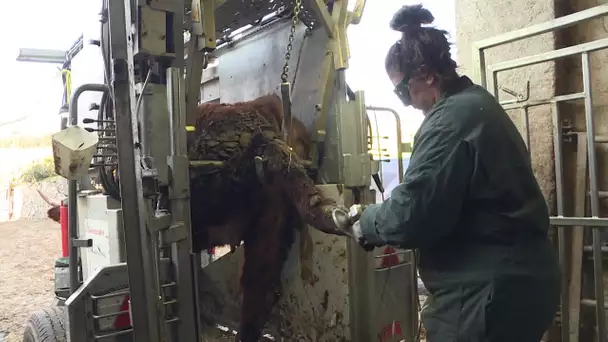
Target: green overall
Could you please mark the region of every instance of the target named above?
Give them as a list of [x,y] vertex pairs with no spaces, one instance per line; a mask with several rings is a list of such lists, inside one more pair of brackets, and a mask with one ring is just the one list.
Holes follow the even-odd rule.
[[411,159],[402,184],[398,185],[385,202],[367,207],[360,220],[364,236],[369,243],[379,246],[386,244],[402,248],[418,250],[420,276],[431,295],[423,312],[423,322],[429,342],[539,342],[546,329],[551,325],[559,303],[560,284],[557,258],[548,238],[549,214],[545,200],[533,174],[529,155],[518,130],[495,98],[483,88],[473,84],[466,76],[453,82],[446,93],[427,114],[415,138]]

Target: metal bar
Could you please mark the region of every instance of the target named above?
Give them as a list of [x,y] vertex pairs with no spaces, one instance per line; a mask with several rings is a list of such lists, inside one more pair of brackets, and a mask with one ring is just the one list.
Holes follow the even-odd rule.
[[349,66],[350,50],[349,50],[347,29],[348,25],[348,0],[341,0],[339,1],[335,1],[332,13],[333,20],[336,25],[334,31],[334,37],[337,39],[333,39],[334,43],[334,62],[337,70],[347,69]]
[[[388,254],[384,254],[373,257],[376,258],[380,258],[392,255],[409,254],[410,256],[410,262],[408,262],[391,267],[382,269],[375,269],[375,272],[381,272],[391,270],[400,267],[409,266],[411,286],[411,295],[410,299],[412,304],[416,302],[416,308],[415,313],[410,314],[412,319],[407,330],[414,333],[412,339],[418,336],[418,286],[417,282],[418,278],[417,273],[417,269],[416,256],[414,250],[404,250]],[[386,111],[392,114],[396,120],[397,142],[398,177],[399,183],[403,182],[404,175],[403,158],[402,128],[399,114],[394,109],[383,107],[368,106],[365,110]]]
[[595,142],[598,143],[608,143],[608,135],[596,135],[595,138]]
[[402,128],[399,114],[393,109],[386,107],[381,107],[369,106],[365,109],[376,111],[386,111],[391,113],[395,117],[397,128],[397,140],[398,144],[397,149],[398,171],[398,176],[399,184],[403,182],[404,173],[403,160]]
[[189,163],[187,158],[186,125],[186,97],[185,81],[183,77],[183,69],[179,67],[172,67],[167,69],[167,94],[170,129],[170,148],[171,154],[168,158],[170,174],[169,195],[171,199],[171,211],[172,225],[170,229],[186,229],[186,239],[178,241],[171,245],[171,259],[173,266],[175,280],[178,288],[176,298],[179,303],[177,309],[180,323],[177,327],[177,341],[196,341],[199,335],[197,307],[193,299],[198,298],[195,286],[198,280],[194,272],[199,272],[193,268],[193,259],[197,256],[192,256],[190,252],[192,247],[191,226],[190,220],[191,216],[189,182]]
[[[582,249],[582,251],[587,253],[592,252],[593,252],[593,246],[584,246]],[[608,246],[602,246],[601,250],[603,254],[606,253],[608,253]]]
[[220,161],[215,161],[207,160],[201,161],[203,160],[199,160],[197,161],[190,161],[189,163],[190,167],[197,168],[207,168],[218,167],[222,167],[224,166],[224,162]]
[[556,226],[574,226],[597,227],[608,228],[608,218],[588,217],[567,217],[555,216],[550,218],[550,224]]
[[585,298],[581,300],[581,305],[591,307],[595,307],[597,303],[598,302],[594,299],[585,299]]
[[90,298],[95,301],[102,299],[112,298],[116,297],[129,295],[129,290],[127,289],[108,294],[98,295],[90,295]]
[[[563,151],[562,147],[563,143],[561,117],[557,103],[553,102],[552,106],[554,147],[555,171],[556,191],[557,215],[564,216],[563,165]],[[569,322],[569,298],[567,289],[569,284],[568,279],[568,265],[567,252],[568,248],[567,241],[566,228],[560,226],[558,229],[559,262],[562,268],[561,279],[561,286],[563,290],[561,292],[561,316],[562,322]],[[561,330],[562,342],[569,342],[568,325],[562,323]],[[527,144],[530,144],[528,139]]]
[[384,258],[389,256],[393,256],[396,255],[396,256],[400,255],[404,255],[408,253],[410,251],[406,250],[400,250],[402,251],[398,251],[391,253],[382,254],[374,256],[375,259],[379,259]]
[[[78,229],[77,197],[78,195],[78,183],[77,179],[70,179],[68,182],[68,230],[69,234],[68,244],[70,253],[69,256],[69,264],[70,294],[74,293],[80,285],[79,272],[79,248],[75,246],[74,241],[79,238]],[[69,105],[69,124],[73,126],[78,125],[78,104],[80,96],[86,91],[107,92],[109,88],[105,85],[101,84],[83,84],[75,90],[72,96],[72,100]]]
[[187,80],[186,91],[186,102],[187,106],[186,111],[186,120],[187,124],[195,125],[197,116],[197,107],[201,97],[201,84],[203,73],[204,62],[205,56],[203,52],[199,50],[198,39],[191,39],[187,46],[188,52],[188,57],[186,61],[186,76]]
[[[387,267],[385,268],[376,268],[375,267],[374,272],[383,272],[390,271],[395,269],[404,267],[408,266],[412,266],[412,264],[410,263],[403,263],[396,265]],[[409,331],[415,331],[413,326],[407,328],[412,329]]]
[[328,10],[327,11],[327,6],[323,0],[308,0],[316,15],[320,24],[326,32],[329,38],[334,38],[334,32],[335,22]]
[[608,5],[601,5],[569,15],[558,18],[553,20],[506,33],[475,42],[473,45],[473,65],[476,65],[472,75],[475,82],[479,83],[482,87],[487,88],[487,76],[485,54],[486,49],[531,37],[552,31],[571,26],[583,21],[594,19],[608,14]]
[[[588,53],[582,53],[582,64],[583,82],[585,95],[585,113],[587,132],[587,141],[589,172],[589,177],[591,212],[592,217],[598,217],[600,213],[599,199],[598,192],[599,191],[598,182],[595,140],[594,133],[595,130],[593,112],[592,89],[590,58]],[[592,233],[593,237],[593,255],[595,295],[597,300],[596,313],[598,336],[598,342],[606,342],[606,330],[603,278],[603,263],[601,251],[601,231],[595,226]]]
[[[576,226],[572,228],[570,248],[571,255],[570,270],[570,279],[568,291],[569,303],[569,313],[570,319],[568,332],[569,330],[570,341],[579,342],[581,297],[582,277],[582,268],[585,228],[580,226]],[[573,215],[581,217],[585,216],[585,212],[587,177],[588,173],[587,168],[588,153],[587,152],[587,141],[580,133],[577,142],[575,179],[574,194],[574,208]]]
[[473,48],[472,60],[474,67],[472,75],[473,80],[477,83],[481,85],[482,87],[487,88],[487,76],[485,52],[483,49],[474,47]]
[[161,322],[156,305],[160,294],[155,285],[158,279],[154,272],[155,268],[146,225],[147,218],[147,209],[143,195],[142,181],[141,158],[139,149],[134,148],[135,134],[139,129],[135,109],[135,93],[133,63],[132,39],[127,39],[130,35],[131,14],[130,1],[108,1],[108,15],[110,31],[111,60],[113,100],[116,122],[116,134],[118,150],[118,171],[121,177],[120,192],[123,208],[129,208],[124,211],[123,220],[128,275],[130,291],[132,320],[134,341],[160,342],[159,326]]
[[574,101],[572,100],[584,99],[584,93],[574,93],[570,94],[558,96],[548,99],[525,102],[514,103],[504,104],[503,107],[506,110],[510,110],[528,107],[532,107],[551,104],[555,102],[560,103],[558,102]]
[[200,43],[204,40],[205,44],[200,44],[206,52],[211,52],[217,47],[216,43],[216,33],[215,10],[220,5],[218,0],[202,0],[201,3],[203,26],[203,33]]
[[42,49],[32,48],[20,48],[16,60],[20,62],[48,63],[57,64],[64,64],[66,60],[67,51],[61,50]]
[[[99,335],[95,335],[93,339],[96,341],[101,340],[105,340],[111,338],[115,338],[122,335],[125,335],[134,331],[132,328],[131,329],[127,329],[108,333]],[[181,320],[179,319],[181,318],[176,317],[165,320],[164,319],[164,323],[168,325],[168,324],[172,324],[177,322]]]
[[525,135],[524,133],[525,144],[528,150],[528,154],[531,155],[531,134],[530,129],[529,114],[528,109],[529,108],[525,107],[521,109],[523,110],[522,117],[522,126],[524,130]]
[[104,334],[94,335],[93,340],[96,341],[103,340],[111,338],[113,338],[130,333],[134,333],[134,329],[130,328],[124,330],[116,331]]
[[500,99],[498,91],[498,89],[497,72],[492,70],[488,70],[488,77],[487,90],[498,100]]
[[527,66],[566,57],[600,50],[608,47],[608,37],[590,42],[568,47],[534,55],[497,63],[487,67],[494,72],[504,71]]
[[311,157],[314,167],[320,168],[322,162],[321,158],[324,154],[326,134],[327,134],[326,129],[327,119],[331,105],[331,101],[335,90],[334,87],[336,75],[334,67],[332,47],[332,42],[330,39],[327,44],[327,52],[324,58],[318,89],[318,103],[316,107],[316,111],[314,121],[314,130],[311,135],[311,140],[315,143],[311,153]]
[[600,5],[595,7],[558,18],[542,23],[530,26],[478,41],[473,44],[476,49],[485,49],[521,40],[574,25],[580,22],[593,19],[608,15],[608,5]]
[[129,310],[127,309],[128,310],[123,310],[115,312],[113,312],[105,314],[95,315],[93,313],[92,318],[96,320],[97,320],[105,318],[114,317],[124,314],[129,314]]
[[354,7],[353,11],[349,13],[349,23],[353,25],[358,25],[360,22],[365,8],[366,2],[366,0],[357,0]]

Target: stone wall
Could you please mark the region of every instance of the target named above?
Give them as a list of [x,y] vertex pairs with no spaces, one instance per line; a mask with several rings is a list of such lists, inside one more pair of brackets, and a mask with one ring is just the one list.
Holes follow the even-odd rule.
[[[456,42],[458,53],[458,59],[462,73],[471,75],[476,67],[473,63],[473,42],[555,18],[554,0],[522,0],[500,1],[466,0],[456,0]],[[530,150],[532,155],[535,174],[549,203],[553,206],[553,196],[555,185],[554,176],[551,110],[548,106],[529,110],[531,138]],[[556,75],[554,63],[545,63],[498,74],[498,84],[520,93],[526,93],[526,83],[530,81],[530,99],[537,100],[544,99],[554,96]],[[555,37],[550,33],[533,38],[490,49],[486,51],[486,62],[490,64],[553,50],[555,46]],[[509,114],[523,133],[522,117],[522,110],[512,110]],[[510,100],[510,96],[503,92],[499,92],[500,101]]]

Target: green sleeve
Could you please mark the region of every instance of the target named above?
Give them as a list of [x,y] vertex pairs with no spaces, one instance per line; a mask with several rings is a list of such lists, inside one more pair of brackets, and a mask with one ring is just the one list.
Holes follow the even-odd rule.
[[379,246],[387,244],[407,249],[421,248],[432,244],[439,239],[450,235],[459,221],[465,196],[473,171],[473,154],[469,144],[459,138],[452,129],[445,127],[430,127],[422,131],[415,144],[414,150],[403,183],[394,188],[389,199],[380,204],[370,206],[363,212],[360,222],[364,237],[369,243]]

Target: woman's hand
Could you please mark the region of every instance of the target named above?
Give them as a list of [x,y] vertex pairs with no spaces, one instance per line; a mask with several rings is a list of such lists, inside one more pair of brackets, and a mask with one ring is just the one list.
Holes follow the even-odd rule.
[[363,236],[359,220],[365,208],[363,205],[357,204],[350,207],[348,213],[340,209],[335,209],[332,214],[335,224],[348,235],[358,242],[359,244],[364,250],[369,251],[373,250],[375,246],[368,244]]
[[365,251],[369,252],[373,250],[375,247],[374,245],[368,243],[364,237],[361,229],[360,222],[358,219],[352,226],[350,230],[352,231],[352,235],[353,237]]

